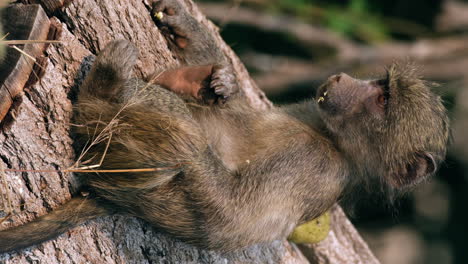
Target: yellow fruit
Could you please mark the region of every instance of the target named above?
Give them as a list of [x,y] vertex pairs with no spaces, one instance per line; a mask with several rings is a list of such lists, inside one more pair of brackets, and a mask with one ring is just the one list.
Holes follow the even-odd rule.
[[301,244],[302,243],[316,243],[321,241],[326,238],[330,229],[330,214],[331,213],[327,212],[322,215],[310,221],[296,227],[293,231],[288,238],[292,242]]

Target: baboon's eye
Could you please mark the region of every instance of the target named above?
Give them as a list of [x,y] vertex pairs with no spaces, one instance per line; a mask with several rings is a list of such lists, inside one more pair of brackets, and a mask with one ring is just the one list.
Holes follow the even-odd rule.
[[388,102],[388,98],[390,94],[389,91],[389,84],[390,78],[388,74],[386,75],[388,76],[384,79],[377,80],[376,83],[381,90],[382,92],[382,94],[378,95],[377,98],[377,105],[383,108],[384,107],[386,106]]
[[377,104],[381,107],[385,107],[387,104],[388,100],[386,96],[384,95],[386,94],[382,94],[378,96],[377,99]]

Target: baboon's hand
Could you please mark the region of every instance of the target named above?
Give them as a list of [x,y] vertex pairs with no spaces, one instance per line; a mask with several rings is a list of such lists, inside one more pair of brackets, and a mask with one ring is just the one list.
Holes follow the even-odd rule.
[[229,65],[214,65],[212,74],[211,78],[210,87],[211,91],[215,94],[216,99],[215,102],[219,104],[224,104],[232,95],[236,94],[239,90],[233,71],[232,67]]

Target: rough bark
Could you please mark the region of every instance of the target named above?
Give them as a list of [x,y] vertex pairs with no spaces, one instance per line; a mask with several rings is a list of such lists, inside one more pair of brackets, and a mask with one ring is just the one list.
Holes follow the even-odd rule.
[[[24,45],[21,50],[32,57],[23,56],[20,52],[8,52],[3,59],[3,63],[0,66],[0,82],[2,83],[0,87],[0,98],[3,98],[0,102],[0,120],[4,120],[6,114],[22,92],[33,70],[34,64],[31,57],[40,58],[46,46],[45,42],[32,45]],[[2,23],[5,31],[9,33],[8,38],[13,39],[31,39],[43,41],[47,39],[50,26],[50,21],[40,6],[34,5],[13,5],[2,10]],[[1,125],[5,125],[4,121]]]
[[[10,128],[0,132],[0,162],[8,169],[45,170],[55,170],[66,169],[74,163],[74,155],[70,130],[74,92],[79,85],[89,67],[92,56],[111,40],[125,38],[135,43],[140,50],[140,59],[136,67],[136,75],[144,77],[161,68],[172,67],[180,63],[167,47],[167,43],[151,20],[148,1],[104,0],[99,1],[77,0],[64,7],[55,9],[68,1],[50,0],[41,3],[52,23],[62,30],[61,44],[50,45],[46,51],[48,63],[41,81],[24,90],[20,110]],[[197,249],[158,232],[146,223],[133,217],[116,215],[97,219],[73,229],[54,240],[17,252],[0,255],[0,263],[308,263],[298,248],[287,241],[277,241],[227,254]],[[79,188],[79,183],[73,174],[57,172],[44,173],[32,172],[6,172],[5,177],[8,190],[14,212],[0,226],[1,230],[26,223],[66,202]],[[314,255],[320,256],[319,263],[342,263],[334,260],[349,260],[355,263],[377,263],[368,261],[372,255],[363,241],[339,210],[334,210],[333,234],[326,241],[313,248]],[[253,105],[267,109],[271,104],[250,78],[244,67],[232,51],[220,38],[215,26],[207,21],[192,2],[186,2],[189,9],[197,19],[208,26],[216,37],[217,42],[228,56],[235,69],[238,80]],[[5,207],[0,213],[0,218],[8,211]],[[332,239],[333,243],[325,242]]]

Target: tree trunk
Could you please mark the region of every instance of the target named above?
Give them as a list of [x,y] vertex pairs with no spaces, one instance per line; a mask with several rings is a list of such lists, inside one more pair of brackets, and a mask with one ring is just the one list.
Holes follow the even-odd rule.
[[[40,3],[36,16],[50,19],[52,32],[61,32],[59,39],[62,43],[49,45],[45,52],[46,58],[41,70],[44,74],[39,82],[33,85],[25,84],[24,93],[17,92],[21,102],[10,123],[0,134],[0,161],[6,169],[37,170],[51,170],[51,172],[7,172],[0,174],[4,206],[0,216],[6,216],[6,220],[0,225],[1,230],[26,223],[50,211],[69,200],[72,194],[79,190],[79,183],[73,174],[58,172],[71,166],[75,160],[70,132],[73,100],[76,96],[76,90],[89,68],[92,55],[103,48],[109,41],[116,39],[129,39],[140,49],[140,58],[135,70],[137,76],[144,77],[157,70],[179,65],[178,61],[168,48],[167,43],[151,19],[148,1],[108,0],[93,1],[89,0],[76,0],[71,2],[62,0],[24,0],[25,4]],[[118,215],[97,219],[75,228],[53,240],[20,251],[0,255],[0,263],[309,263],[296,245],[285,241],[277,241],[226,254],[198,249],[160,233],[145,222],[133,217]],[[326,240],[316,245],[302,246],[312,263],[379,263],[342,213],[338,208],[333,210],[333,230]],[[207,25],[234,66],[239,83],[254,106],[267,109],[271,104],[250,78],[244,67],[229,47],[222,41],[215,26],[207,21],[192,2],[186,1],[187,7],[196,19]],[[34,78],[38,71],[27,67],[31,64],[23,62],[22,67],[28,68]],[[11,216],[7,216],[10,206],[13,210]],[[18,52],[10,47],[7,53]],[[6,96],[0,93],[0,101]]]

